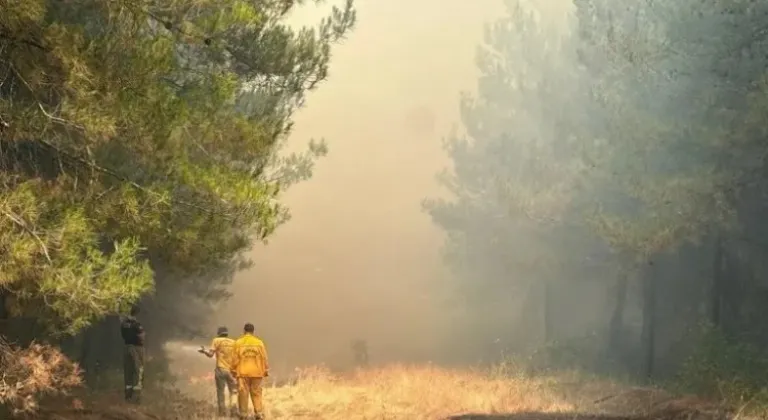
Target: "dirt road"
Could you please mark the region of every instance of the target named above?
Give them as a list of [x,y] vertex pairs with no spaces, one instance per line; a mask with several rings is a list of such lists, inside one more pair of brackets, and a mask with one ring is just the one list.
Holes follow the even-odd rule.
[[[508,372],[502,375],[470,370],[454,370],[431,366],[391,366],[338,376],[320,368],[303,370],[295,383],[280,387],[265,388],[266,415],[269,420],[372,420],[377,419],[400,420],[614,420],[723,420],[730,416],[715,406],[694,398],[674,398],[657,390],[628,388],[610,381],[584,380],[575,375],[540,377],[524,377]],[[61,407],[43,412],[39,419],[62,420],[138,420],[213,419],[213,383],[206,381],[195,384],[201,389],[195,395],[209,395],[208,400],[192,399],[180,393],[149,392],[145,408],[139,409],[122,405],[117,394],[110,397],[102,397],[75,407]]]

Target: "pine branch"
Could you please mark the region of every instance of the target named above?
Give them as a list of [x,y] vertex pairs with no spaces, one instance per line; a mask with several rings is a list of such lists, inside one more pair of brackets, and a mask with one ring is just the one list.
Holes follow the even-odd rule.
[[50,51],[51,49],[36,41],[14,37],[3,31],[0,31],[0,38],[5,39],[13,43],[20,43],[31,46],[46,52]]
[[[128,184],[134,188],[139,190],[149,195],[162,198],[162,194],[145,187],[130,179],[117,173],[113,170],[99,165],[91,161],[62,150],[46,140],[40,139],[39,141],[60,155],[68,158],[73,161],[83,164],[96,171],[110,176]],[[174,199],[174,204],[196,209],[211,215],[217,215],[223,217],[230,222],[236,219],[229,215],[182,200]],[[42,104],[39,100],[35,99],[38,108],[44,115],[52,121],[65,126],[74,127],[85,132],[85,128],[68,120],[55,116],[46,111]],[[16,69],[13,65],[9,65],[11,69],[28,89],[30,93],[34,95],[34,90]]]
[[36,232],[32,230],[23,218],[9,210],[3,209],[0,211],[11,221],[33,237],[38,243],[42,251],[45,256],[48,263],[52,264],[52,260],[48,251],[48,249],[44,242]]
[[[145,193],[159,198],[164,201],[163,195],[132,180],[122,175],[111,169],[104,167],[93,162],[63,150],[46,140],[40,139],[41,143],[58,154],[78,163],[85,165],[89,168],[124,182],[132,187]],[[228,220],[235,220],[231,216],[182,200],[174,199],[172,203],[196,209],[208,214],[221,216]]]

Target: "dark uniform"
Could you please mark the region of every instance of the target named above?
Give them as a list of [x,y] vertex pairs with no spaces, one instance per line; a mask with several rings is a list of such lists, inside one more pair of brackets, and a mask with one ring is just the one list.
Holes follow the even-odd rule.
[[121,324],[121,333],[125,345],[124,360],[124,373],[125,395],[126,401],[138,403],[140,402],[143,380],[145,356],[144,341],[144,329],[140,322],[136,319],[135,315],[137,311],[133,311],[132,315],[125,318]]

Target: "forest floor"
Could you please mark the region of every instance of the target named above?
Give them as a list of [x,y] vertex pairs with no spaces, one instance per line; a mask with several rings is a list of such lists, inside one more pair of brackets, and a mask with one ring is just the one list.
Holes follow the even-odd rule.
[[[608,420],[671,419],[702,420],[732,418],[715,405],[693,397],[675,398],[663,391],[647,388],[633,388],[608,381],[584,377],[577,374],[560,374],[552,376],[526,377],[511,375],[507,372],[487,372],[449,369],[432,366],[389,366],[339,375],[320,369],[305,370],[294,380],[282,386],[267,386],[264,395],[267,420],[379,420],[562,420],[581,419]],[[124,405],[118,396],[70,400],[67,405],[44,411],[35,418],[55,420],[125,420],[212,419],[214,398],[211,380],[192,385],[198,389],[192,396],[158,391],[147,394],[144,407],[136,408]]]

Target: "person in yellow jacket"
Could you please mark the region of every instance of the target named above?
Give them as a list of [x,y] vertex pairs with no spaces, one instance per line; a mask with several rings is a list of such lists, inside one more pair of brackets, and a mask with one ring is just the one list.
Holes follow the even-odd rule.
[[[198,351],[210,358],[215,356],[216,360],[214,375],[216,390],[218,410],[219,416],[226,416],[228,404],[232,412],[236,411],[237,407],[235,403],[237,392],[237,385],[232,373],[232,363],[234,348],[234,340],[228,336],[228,329],[225,327],[219,327],[217,331],[217,336],[212,340],[211,348],[207,350],[203,347]],[[229,399],[229,405],[225,399],[225,388],[227,388]]]
[[244,334],[235,341],[231,368],[238,382],[238,404],[240,417],[245,419],[248,415],[248,405],[250,397],[257,420],[262,420],[264,412],[262,398],[263,393],[262,382],[264,378],[269,376],[269,369],[267,352],[264,342],[254,335],[254,325],[248,322],[244,327]]

